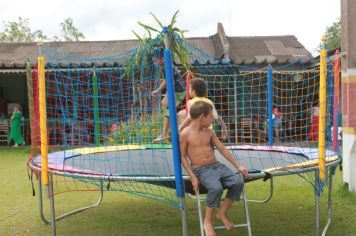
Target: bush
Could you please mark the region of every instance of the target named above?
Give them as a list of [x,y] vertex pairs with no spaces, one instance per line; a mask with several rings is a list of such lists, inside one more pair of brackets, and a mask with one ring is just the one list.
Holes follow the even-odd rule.
[[158,116],[141,117],[128,120],[117,125],[112,125],[111,132],[107,139],[107,143],[111,145],[124,144],[147,144],[152,143],[153,139],[161,134],[162,122],[163,120],[161,115],[156,115]]

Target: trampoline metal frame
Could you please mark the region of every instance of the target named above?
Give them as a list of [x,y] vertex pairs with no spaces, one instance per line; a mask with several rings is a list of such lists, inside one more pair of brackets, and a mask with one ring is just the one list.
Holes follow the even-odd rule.
[[[47,220],[44,215],[43,200],[43,191],[41,177],[41,168],[37,166],[32,165],[30,161],[29,165],[30,169],[31,169],[38,174],[39,206],[40,217],[42,221],[46,224],[51,224],[51,231],[53,236],[57,235],[56,234],[56,222],[63,219],[67,217],[81,212],[99,206],[102,201],[104,193],[103,184],[103,180],[116,181],[144,181],[148,182],[161,181],[174,181],[175,177],[174,176],[168,177],[155,177],[131,176],[133,177],[125,176],[105,176],[101,175],[95,176],[86,174],[70,173],[50,170],[49,175],[48,196],[50,203],[50,210],[51,220]],[[94,204],[79,208],[63,214],[57,217],[55,215],[55,204],[53,190],[53,175],[56,175],[68,177],[90,178],[91,179],[100,180],[100,193],[98,201]],[[186,203],[185,198],[179,198],[182,214],[182,230],[184,236],[189,235],[187,234],[186,209]],[[190,178],[184,177],[185,181]]]
[[38,179],[39,201],[39,211],[41,220],[46,224],[51,224],[52,230],[52,235],[56,235],[56,221],[57,221],[61,220],[67,217],[95,207],[99,206],[103,199],[104,192],[103,187],[103,180],[100,181],[100,194],[98,199],[96,203],[79,208],[63,214],[57,217],[55,215],[55,204],[54,200],[53,183],[53,174],[49,174],[49,179],[50,183],[48,187],[48,197],[50,200],[50,206],[51,218],[50,220],[46,219],[45,214],[44,216],[43,200],[43,196],[42,181],[40,175]]
[[[170,181],[174,180],[174,176],[167,177],[137,176],[114,176],[94,175],[66,172],[62,172],[55,170],[50,170],[49,173],[50,182],[48,188],[48,196],[50,200],[51,221],[47,220],[44,215],[43,202],[43,191],[41,179],[41,168],[30,163],[29,166],[33,171],[38,173],[39,204],[40,216],[43,222],[47,224],[51,224],[52,231],[52,235],[56,235],[56,222],[62,219],[80,212],[99,206],[102,201],[104,193],[103,186],[103,180],[116,181],[144,181],[148,182],[161,181]],[[88,178],[96,180],[100,180],[100,193],[98,201],[94,204],[79,208],[59,216],[55,218],[55,205],[53,191],[53,175],[57,175],[61,176],[70,177]],[[249,176],[249,180],[254,180],[266,178],[268,173],[270,176],[270,183],[269,194],[267,198],[263,200],[246,199],[246,201],[260,203],[267,203],[272,198],[274,186],[273,181],[273,177],[311,172],[315,171],[315,181],[317,181],[319,177],[319,171],[318,166],[311,166],[303,169],[291,171],[292,170],[279,170],[267,173],[267,172],[250,174]],[[322,236],[326,235],[328,229],[331,223],[332,186],[332,172],[330,168],[335,166],[340,163],[340,158],[326,164],[326,169],[329,168],[328,189],[328,199],[327,222],[323,229],[322,233],[320,234],[320,196],[315,193],[315,236],[323,235]],[[186,207],[185,198],[179,198],[182,212],[182,226],[183,235],[187,236]],[[183,176],[183,180],[190,180],[189,176]],[[320,189],[317,184],[315,186]]]
[[262,200],[250,199],[246,199],[247,202],[263,203],[267,203],[268,202],[272,199],[273,195],[273,187],[274,189],[273,181],[273,177],[272,175],[269,179],[270,183],[270,186],[269,195],[267,196],[268,197]]
[[[329,168],[328,188],[328,201],[327,218],[327,222],[325,225],[321,234],[323,236],[325,236],[329,227],[331,223],[331,214],[332,194],[332,172]],[[315,194],[315,202],[316,226],[315,233],[316,235],[320,235],[320,196],[317,194]],[[316,170],[315,173],[315,175],[316,181],[319,177],[319,170]]]

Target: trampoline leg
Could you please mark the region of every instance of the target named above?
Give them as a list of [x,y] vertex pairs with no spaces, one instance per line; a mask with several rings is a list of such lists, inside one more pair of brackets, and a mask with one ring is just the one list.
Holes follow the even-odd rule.
[[318,189],[314,190],[315,194],[315,221],[316,219],[315,226],[315,235],[317,236],[319,235],[320,227],[320,212],[319,199],[318,190],[319,186],[317,182],[319,178],[319,172],[317,169],[315,172],[315,187]]
[[331,213],[332,197],[332,172],[333,171],[329,170],[329,176],[328,191],[328,207],[327,222],[323,230],[322,235],[323,236],[325,236],[327,232],[328,228],[331,223]]
[[39,207],[40,217],[42,221],[46,224],[50,224],[50,220],[49,222],[44,216],[43,205],[43,192],[42,185],[41,176],[39,176],[38,179],[39,198]]
[[269,195],[266,199],[262,200],[246,199],[246,201],[251,202],[262,203],[266,203],[272,199],[273,195],[273,191],[274,187],[273,182],[273,178],[271,175],[270,182],[270,190]]
[[[97,207],[102,201],[104,193],[103,180],[100,180],[100,195],[98,201],[94,204],[83,207],[64,214],[59,216],[55,218],[55,221],[58,221],[64,218],[69,216],[83,211],[92,208]],[[39,190],[39,206],[40,216],[43,222],[47,224],[51,224],[51,221],[47,220],[44,215],[43,204],[43,194],[41,177],[39,176],[38,180]],[[53,196],[50,200],[52,201],[53,199],[53,211],[54,209],[54,198]],[[52,194],[53,192],[53,185],[52,186]],[[52,179],[52,174],[51,177]],[[53,184],[52,182],[50,183]]]
[[56,218],[57,221],[74,214],[76,214],[80,212],[84,211],[88,209],[96,207],[102,202],[103,196],[103,180],[100,180],[100,195],[98,201],[94,204],[83,207],[61,215]]
[[249,212],[247,204],[247,200],[245,190],[245,185],[243,188],[243,203],[245,212],[246,220],[246,226],[248,230],[248,235],[251,236],[252,236],[252,233],[250,219]]
[[185,197],[181,197],[180,199],[180,203],[182,208],[182,232],[183,236],[187,236],[188,235],[187,231],[187,227],[186,210],[186,204]]
[[201,202],[199,190],[197,190],[197,197],[198,211],[199,219],[200,231],[200,235],[203,236],[204,236],[204,229],[203,220],[202,211]]
[[52,231],[52,235],[56,236],[56,225],[55,220],[56,222],[55,213],[54,197],[53,192],[53,184],[52,179],[53,181],[52,175],[50,175],[50,182],[48,188],[48,197],[50,201],[50,207],[51,217],[51,221],[47,220],[44,215],[43,204],[43,193],[41,177],[40,175],[38,179],[39,199],[39,207],[40,217],[42,221],[46,224],[51,224]]
[[54,197],[53,188],[53,177],[50,173],[49,177],[49,181],[50,181],[48,188],[48,196],[50,201],[50,205],[51,219],[52,236],[56,236],[56,226],[55,209]]

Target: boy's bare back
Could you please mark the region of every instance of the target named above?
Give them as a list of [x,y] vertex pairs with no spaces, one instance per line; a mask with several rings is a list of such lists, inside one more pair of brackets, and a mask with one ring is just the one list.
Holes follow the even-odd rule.
[[192,168],[196,168],[205,165],[211,164],[217,162],[212,145],[212,138],[213,134],[214,134],[212,130],[208,128],[204,128],[200,130],[193,129],[189,125],[181,134],[181,142],[184,142],[184,146],[186,146],[186,153],[190,160]]

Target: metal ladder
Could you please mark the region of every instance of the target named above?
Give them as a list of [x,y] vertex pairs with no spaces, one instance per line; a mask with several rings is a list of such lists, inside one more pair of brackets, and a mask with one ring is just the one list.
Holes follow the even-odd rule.
[[[241,201],[243,202],[244,209],[245,211],[246,223],[242,224],[234,224],[233,228],[241,228],[246,227],[248,231],[248,235],[251,236],[252,236],[251,226],[250,221],[249,212],[247,204],[248,199],[247,201],[245,190],[245,186],[244,185],[241,197]],[[205,201],[205,199],[200,197],[199,189],[196,193],[196,197],[198,206],[199,222],[200,226],[200,235],[203,236],[205,235],[204,230],[203,217],[202,212],[202,208],[201,203]],[[213,227],[216,229],[225,229],[225,226],[223,225]]]

